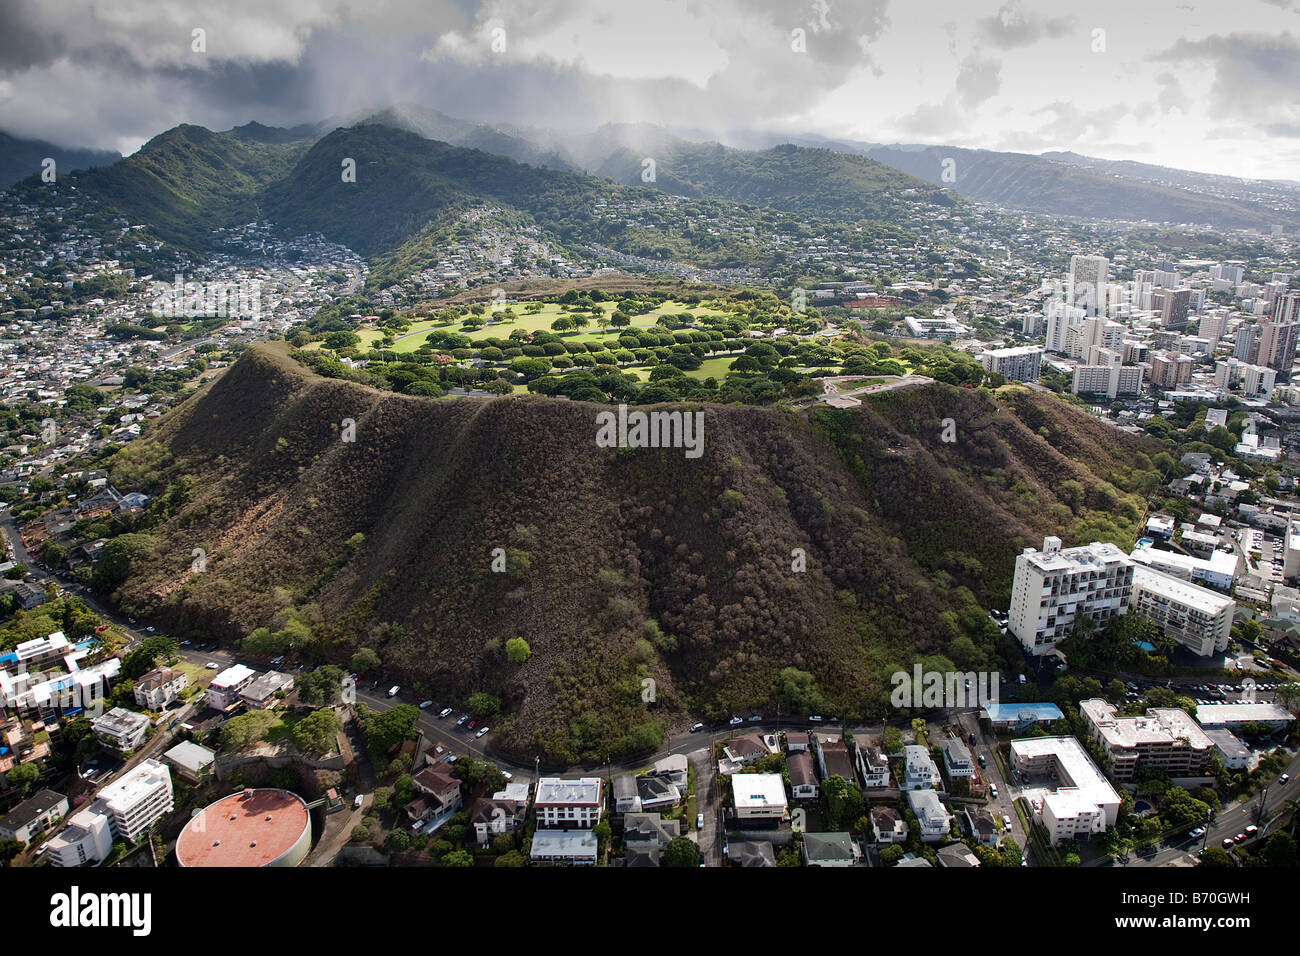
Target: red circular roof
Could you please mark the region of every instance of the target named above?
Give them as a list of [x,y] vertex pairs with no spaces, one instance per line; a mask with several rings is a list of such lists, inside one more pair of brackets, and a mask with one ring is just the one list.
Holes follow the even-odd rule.
[[182,831],[176,845],[177,859],[183,867],[258,867],[270,864],[290,850],[311,824],[304,800],[289,791],[274,789],[255,789],[233,793],[209,805],[189,822]]

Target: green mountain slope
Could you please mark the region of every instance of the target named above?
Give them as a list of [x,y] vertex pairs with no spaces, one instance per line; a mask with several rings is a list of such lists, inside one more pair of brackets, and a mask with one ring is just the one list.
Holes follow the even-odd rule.
[[1208,223],[1220,228],[1265,228],[1274,223],[1300,225],[1300,218],[1293,213],[1278,212],[1263,205],[1203,194],[1174,186],[1143,182],[1037,156],[938,146],[882,146],[871,149],[868,156],[933,183],[942,183],[945,159],[955,160],[953,190],[968,198],[1050,215],[1197,224]]
[[[1141,506],[1123,490],[1157,478],[1143,466],[1149,447],[1033,392],[1011,390],[996,402],[976,391],[939,385],[893,393],[856,411],[818,411],[809,418],[776,408],[706,405],[704,456],[688,460],[680,450],[602,450],[595,442],[597,405],[541,399],[431,400],[382,392],[305,372],[277,345],[261,345],[163,419],[156,432],[120,453],[111,466],[115,486],[159,492],[166,506],[148,554],[135,562],[117,597],[124,609],[153,616],[175,633],[238,640],[259,626],[280,627],[290,613],[314,624],[295,650],[310,658],[346,661],[362,645],[376,649],[393,681],[450,704],[482,690],[501,699],[504,714],[492,721],[498,747],[528,757],[540,750],[560,763],[635,750],[693,715],[813,708],[853,715],[882,714],[890,674],[924,656],[935,666],[1010,668],[1017,654],[989,623],[984,608],[1007,600],[1013,556],[1046,534],[1130,536]],[[523,636],[534,652],[523,665],[507,662],[502,644]],[[789,689],[787,667],[811,674],[813,691]],[[937,440],[945,417],[957,421],[958,442]],[[657,703],[648,709],[640,694],[647,676],[657,684]],[[190,572],[195,547],[208,554],[205,573]],[[510,555],[505,574],[491,570],[496,547]],[[356,421],[355,443],[339,440],[345,417]],[[798,548],[806,555],[806,571],[792,570]],[[1103,503],[1115,518],[1091,511]]]
[[120,159],[120,155],[110,151],[64,148],[45,141],[19,138],[0,130],[0,189],[4,189],[32,175],[38,175],[43,171],[42,162],[47,158],[53,158],[56,163],[56,175],[62,175],[77,170],[108,165]]

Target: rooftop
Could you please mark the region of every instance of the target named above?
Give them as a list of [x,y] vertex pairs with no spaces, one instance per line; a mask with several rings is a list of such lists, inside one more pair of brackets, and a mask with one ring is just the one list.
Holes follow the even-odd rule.
[[180,865],[188,867],[261,867],[276,861],[294,846],[310,826],[308,811],[302,799],[288,790],[254,789],[231,794],[207,806],[186,825],[177,840],[176,851]]

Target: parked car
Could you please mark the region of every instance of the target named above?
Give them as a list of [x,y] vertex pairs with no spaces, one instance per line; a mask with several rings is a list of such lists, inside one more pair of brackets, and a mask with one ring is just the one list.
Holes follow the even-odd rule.
[[1010,829],[1012,826],[1010,815],[1004,814],[1003,813],[1002,817],[1004,825],[1006,829]]
[[1230,848],[1234,846],[1234,838],[1230,837],[1223,838],[1222,844],[1224,848]]
[[354,810],[359,809],[362,807],[364,795],[359,793],[355,797],[353,803]]
[[445,718],[452,713],[452,708],[447,707],[443,709],[438,715],[439,719]]
[[471,731],[475,729],[478,725],[478,719],[471,719],[466,725],[466,729]]
[[1259,830],[1258,826],[1254,825],[1250,825],[1245,829],[1245,833],[1249,836],[1254,836]]
[[698,732],[703,730],[705,725],[701,722],[697,722],[690,727],[690,732],[693,733]]
[[470,719],[469,714],[462,714],[457,721],[457,727],[464,727]]
[[992,798],[997,799],[998,797],[998,789],[996,783],[990,783],[990,794]]
[[396,697],[400,690],[400,685],[394,685],[388,690],[387,695],[390,698]]
[[1289,781],[1289,774],[1283,772],[1278,779],[1278,783],[1284,785]]
[[1199,826],[1190,831],[1189,836],[1193,838],[1198,838],[1204,835],[1207,829],[1203,826]]
[[419,709],[427,709],[433,706],[434,701],[430,700],[425,700],[419,704]]
[[1234,842],[1239,844],[1245,842],[1247,838],[1247,834],[1243,832],[1237,835],[1234,839]]
[[701,813],[697,813],[696,822],[696,830],[702,830],[704,826],[704,815],[701,811]]
[[475,733],[476,738],[480,738],[489,732],[490,728],[488,726],[484,726],[478,730],[476,734]]
[[220,664],[216,662],[210,661],[205,664],[207,669],[218,670],[220,669]]
[[809,721],[814,723],[823,721],[823,717],[819,715],[813,715],[808,718]]
[[980,754],[976,756],[980,766],[983,768],[987,766],[987,762],[986,758],[984,754]]
[[762,715],[755,714],[750,716],[749,721],[755,723],[761,722],[763,719]]

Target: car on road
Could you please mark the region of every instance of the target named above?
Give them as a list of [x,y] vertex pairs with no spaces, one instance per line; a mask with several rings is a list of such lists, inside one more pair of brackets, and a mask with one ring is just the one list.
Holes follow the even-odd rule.
[[1230,837],[1223,838],[1222,844],[1224,848],[1232,848],[1235,842],[1234,838]]
[[208,661],[205,666],[207,669],[218,670],[220,669],[220,664],[213,661]]
[[1250,825],[1245,829],[1245,833],[1249,836],[1254,836],[1259,830],[1258,826],[1254,825]]
[[394,685],[388,690],[387,695],[390,698],[395,697],[400,691],[400,685]]
[[285,658],[283,656],[279,656],[272,659],[270,663],[274,666],[278,666],[283,664]]
[[425,700],[419,704],[419,709],[427,709],[433,706],[434,701],[430,700]]
[[1012,825],[1010,816],[1006,814],[1003,814],[1002,817],[1003,822],[1006,829],[1011,829]]
[[1199,826],[1190,831],[1189,836],[1193,838],[1200,838],[1207,832],[1205,827]]
[[1236,835],[1233,842],[1239,844],[1245,842],[1247,838],[1247,834],[1243,832]]
[[475,735],[476,738],[481,738],[490,731],[490,727],[484,726],[477,731]]
[[439,719],[445,718],[452,713],[452,708],[447,707],[443,709],[438,715]]
[[819,715],[812,715],[807,719],[811,722],[817,723],[823,721],[823,717]]
[[702,830],[704,826],[704,814],[701,812],[697,813],[696,822],[696,830]]
[[736,726],[742,724],[743,720],[738,716],[733,716],[728,723],[732,726]]
[[154,633],[155,631],[155,627],[153,626],[146,626],[146,631],[150,633]]
[[757,714],[750,716],[749,720],[751,723],[755,723],[762,722],[764,716]]
[[1289,780],[1289,774],[1284,773],[1279,776],[1278,781],[1279,785],[1285,785]]
[[509,782],[513,779],[513,773],[502,769],[501,774],[504,779]]
[[191,641],[187,639],[188,640],[183,640],[180,642],[180,646],[189,646],[191,643]]
[[697,722],[690,727],[689,730],[692,733],[699,732],[703,730],[705,726],[702,722]]
[[976,735],[974,733],[970,733],[968,739],[971,746],[976,745],[977,741]]
[[458,718],[456,726],[463,727],[469,722],[470,718],[468,714],[463,714]]
[[996,783],[990,783],[990,794],[992,798],[997,799],[998,797],[998,789]]
[[984,754],[979,754],[977,757],[980,766],[983,768],[987,766],[987,762],[986,758]]
[[353,804],[354,810],[360,809],[362,807],[364,796],[363,794],[357,794],[354,799]]

